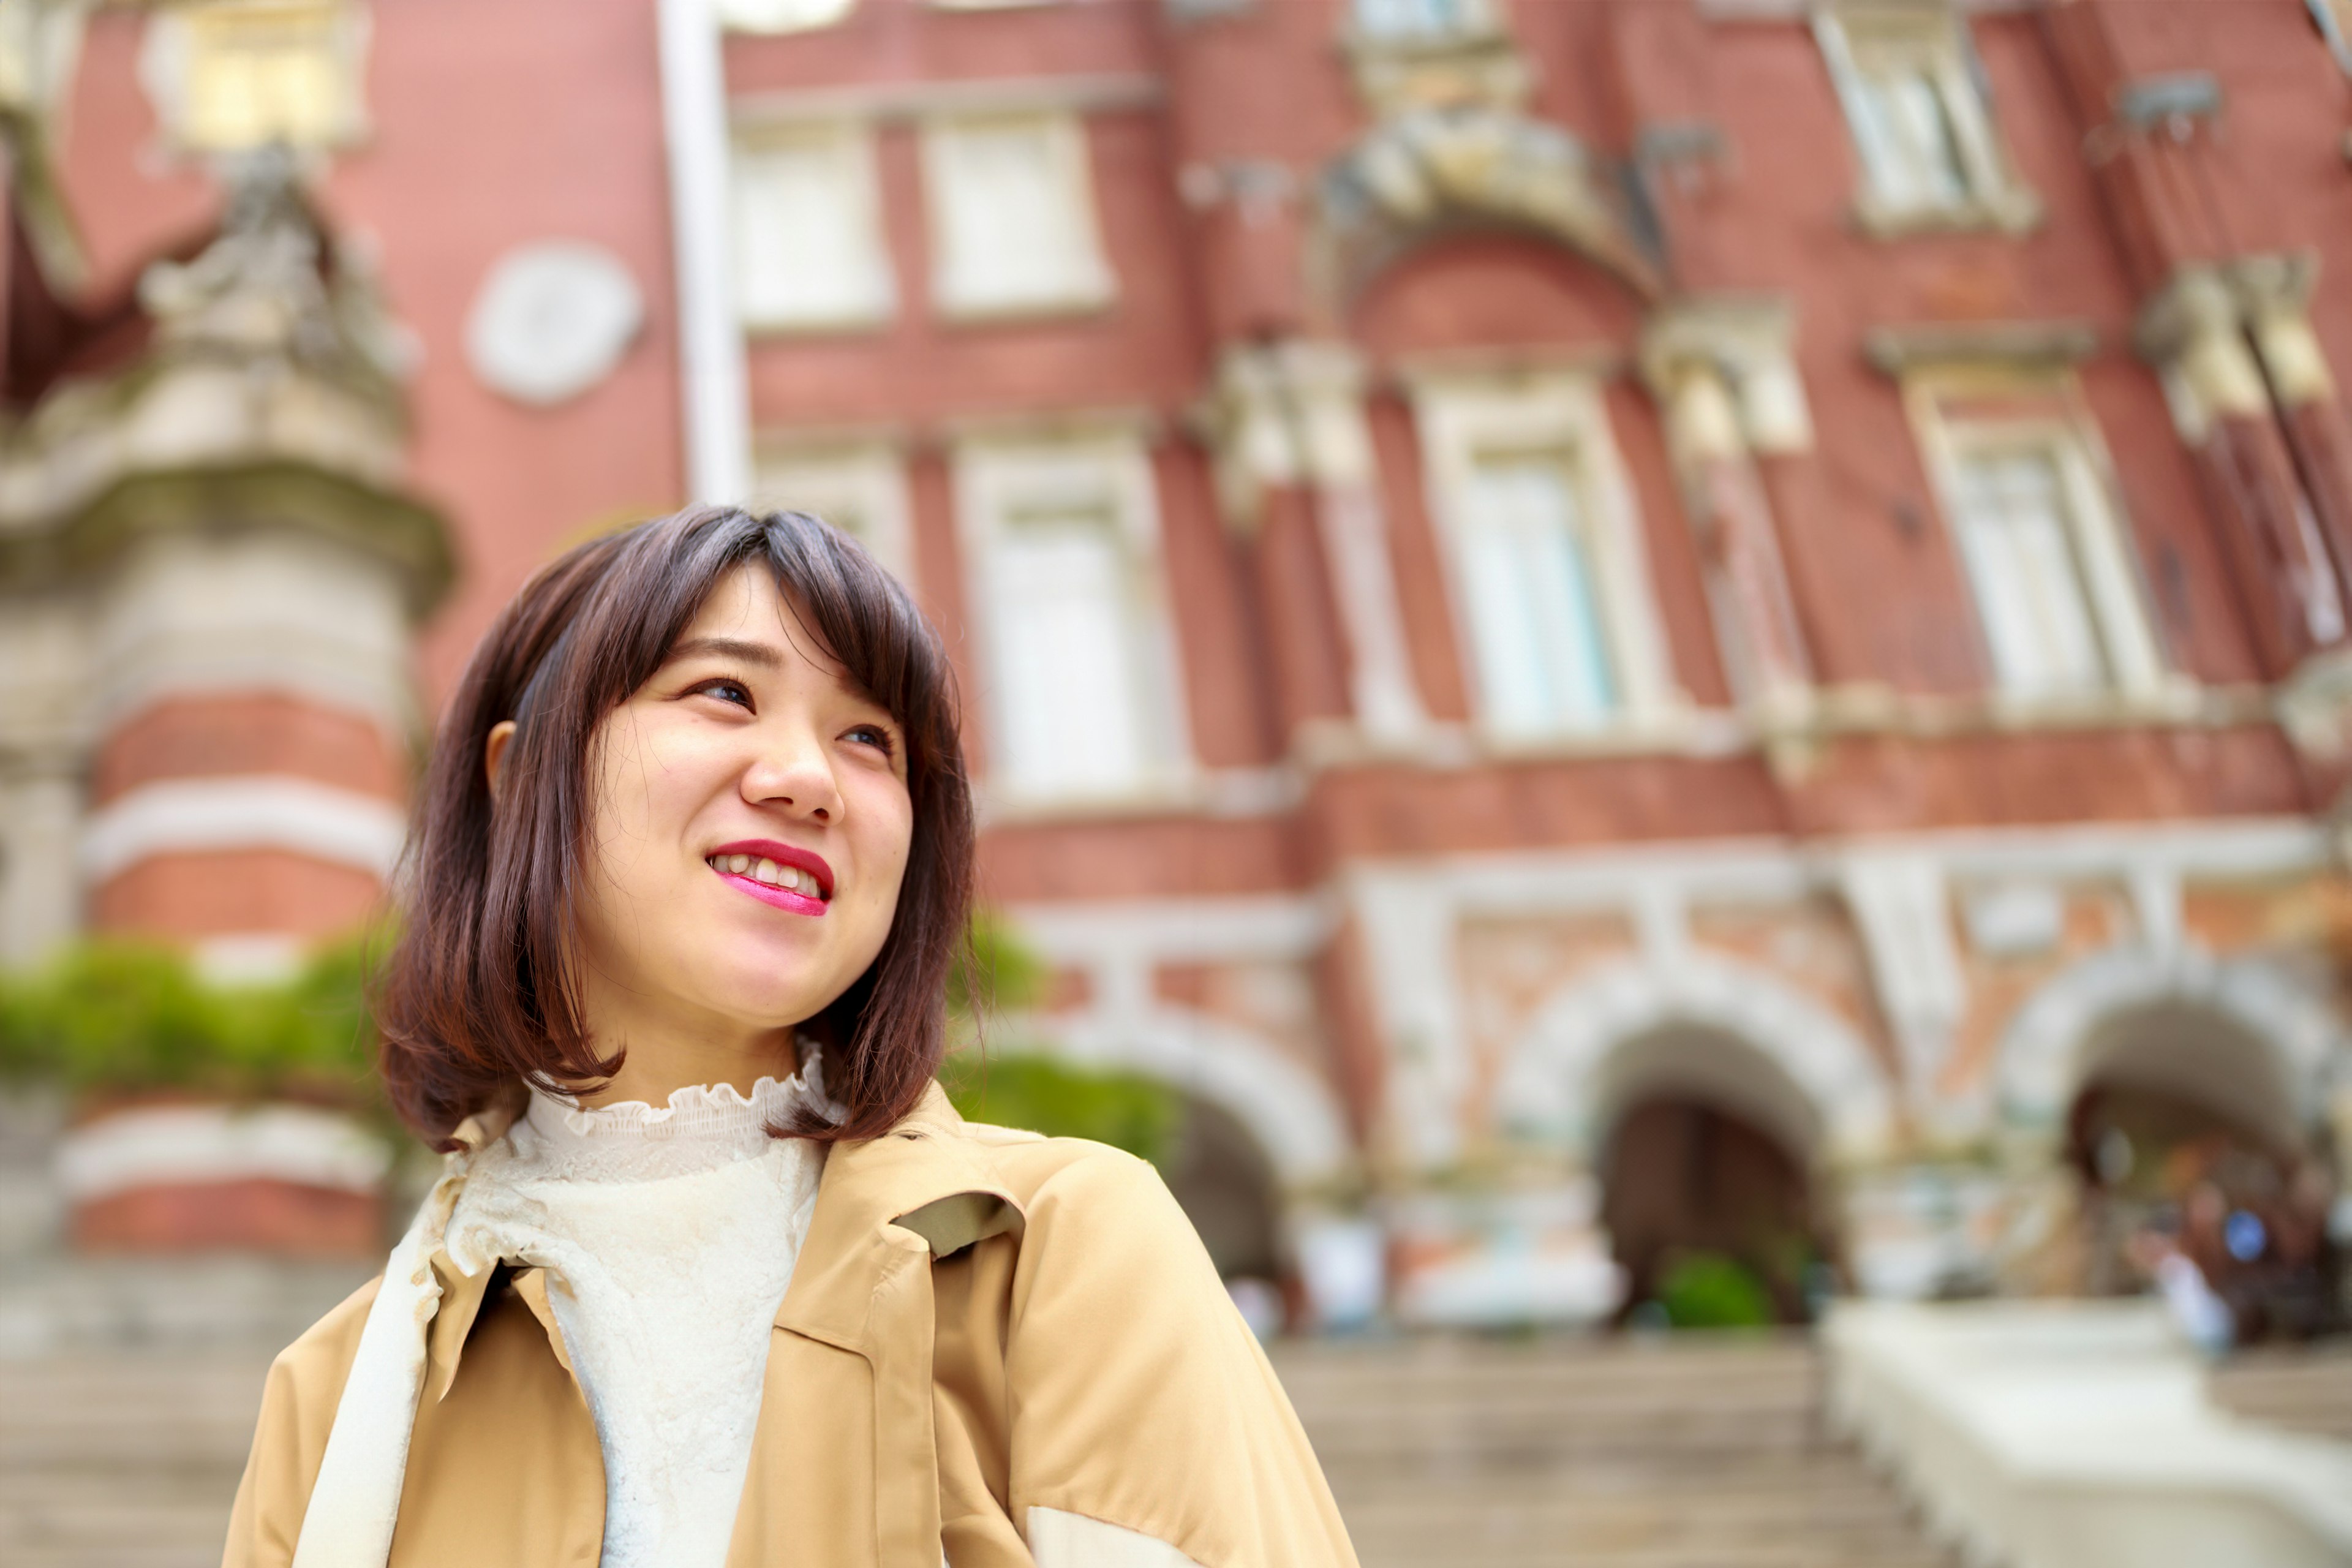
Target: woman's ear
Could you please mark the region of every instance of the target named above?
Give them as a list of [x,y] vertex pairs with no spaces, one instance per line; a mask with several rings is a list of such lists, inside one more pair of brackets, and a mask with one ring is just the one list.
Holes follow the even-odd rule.
[[498,799],[502,760],[518,727],[514,720],[506,720],[495,724],[489,731],[485,743],[484,763],[487,782],[494,802]]

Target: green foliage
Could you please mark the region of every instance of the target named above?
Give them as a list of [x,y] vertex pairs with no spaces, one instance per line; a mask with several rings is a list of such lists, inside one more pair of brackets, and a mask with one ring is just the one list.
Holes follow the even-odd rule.
[[941,1079],[959,1112],[969,1120],[1108,1143],[1159,1164],[1170,1154],[1182,1112],[1177,1095],[1160,1082],[1133,1073],[1081,1068],[1034,1054],[1015,1054],[985,1059],[962,1052],[951,1059]]
[[947,1001],[951,1015],[964,1022],[1001,1011],[1018,1011],[1034,1005],[1043,994],[1046,974],[1045,963],[1021,942],[1008,921],[992,911],[981,910],[973,914],[968,931],[965,961],[950,969]]
[[1683,1255],[1670,1265],[1659,1285],[1658,1299],[1671,1325],[1678,1329],[1766,1327],[1775,1322],[1777,1315],[1770,1295],[1755,1273],[1736,1260],[1717,1253],[1694,1252]]
[[365,1005],[365,984],[375,953],[372,945],[357,939],[322,950],[297,974],[283,984],[215,986],[196,974],[184,955],[160,945],[110,940],[78,943],[38,970],[0,975],[0,1076],[53,1081],[80,1095],[98,1096],[173,1089],[238,1098],[290,1096],[358,1106],[371,1102],[374,1037]]
[[1021,1012],[1044,995],[1048,968],[1001,916],[981,910],[971,919],[965,963],[950,977],[948,1001],[961,1045],[944,1066],[940,1078],[959,1112],[969,1120],[1108,1143],[1157,1163],[1172,1149],[1182,1110],[1178,1096],[1155,1080],[1133,1073],[1077,1068],[1017,1046],[1001,1054],[982,1048],[985,1023],[992,1015]]

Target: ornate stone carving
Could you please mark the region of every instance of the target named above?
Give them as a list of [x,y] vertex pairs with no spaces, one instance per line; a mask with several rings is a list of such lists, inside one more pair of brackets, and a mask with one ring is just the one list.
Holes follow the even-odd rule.
[[1322,237],[1341,292],[1351,295],[1407,250],[1432,237],[1480,227],[1517,229],[1555,239],[1593,260],[1646,299],[1663,289],[1656,259],[1634,234],[1622,178],[1565,130],[1482,105],[1412,110],[1387,121],[1327,169],[1321,183]]
[[302,191],[293,157],[280,149],[268,149],[226,161],[227,202],[218,237],[190,263],[156,262],[141,277],[140,301],[155,321],[155,343],[166,353],[281,358],[380,397],[392,399],[415,353],[406,334],[386,312],[363,251],[331,247],[323,226]]

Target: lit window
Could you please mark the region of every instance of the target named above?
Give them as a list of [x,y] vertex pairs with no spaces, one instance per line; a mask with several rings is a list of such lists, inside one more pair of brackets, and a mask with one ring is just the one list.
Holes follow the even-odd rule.
[[2030,217],[2035,209],[2030,196],[2014,184],[1999,146],[1962,18],[1939,5],[1858,4],[1820,13],[1816,27],[1864,168],[1864,216],[1876,221],[1984,219],[2013,224]]
[[1092,307],[1108,301],[1113,286],[1098,236],[1083,125],[1067,115],[1017,115],[944,121],[931,126],[925,138],[927,184],[934,229],[935,291],[939,306],[950,315],[1024,312]]
[[152,20],[143,68],[168,134],[182,146],[209,152],[238,152],[275,143],[308,150],[352,142],[365,129],[360,91],[368,20],[359,6],[325,0],[215,0],[210,4],[163,8]]
[[1458,544],[1465,588],[1477,611],[1470,627],[1488,720],[1499,731],[1528,735],[1589,725],[1606,717],[1617,705],[1594,572],[1594,551],[1568,455],[1556,452],[1484,452],[1474,457],[1463,506]]
[[1493,22],[1490,0],[1355,0],[1353,12],[1357,31],[1366,38],[1406,41],[1457,37],[1491,31]]
[[912,583],[912,546],[904,466],[898,451],[885,442],[814,448],[769,447],[757,461],[754,486],[758,504],[806,512],[824,520],[857,540],[878,563],[904,582]]
[[1476,377],[1428,379],[1414,385],[1414,399],[1433,514],[1441,531],[1455,613],[1482,727],[1500,739],[1526,740],[1654,724],[1684,701],[1670,682],[1632,489],[1616,452],[1599,388],[1591,376],[1564,374],[1496,382]]
[[1942,394],[1914,386],[1914,406],[1939,479],[1956,548],[1975,603],[1993,679],[2000,692],[2026,702],[2150,690],[2165,679],[2134,563],[2087,413],[2075,406],[2071,386],[2023,395]]
[[988,447],[966,453],[961,473],[965,529],[976,544],[987,662],[982,683],[990,694],[992,779],[1017,799],[1084,799],[1130,795],[1169,776],[1180,752],[1169,626],[1159,579],[1149,464],[1139,447],[1125,445],[1088,450]]
[[816,328],[866,324],[887,318],[894,304],[895,288],[882,234],[870,135],[862,125],[814,124],[770,129],[739,135],[731,167],[735,276],[740,312],[751,327]]

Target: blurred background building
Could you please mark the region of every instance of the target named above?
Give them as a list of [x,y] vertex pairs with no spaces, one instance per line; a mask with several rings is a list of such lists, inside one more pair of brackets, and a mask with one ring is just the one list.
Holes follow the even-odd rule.
[[[1258,1318],[1327,1328],[1809,1321],[1826,1299],[2130,1292],[2185,1256],[2241,1338],[2338,1322],[2352,1081],[2340,995],[2345,791],[2352,765],[2352,5],[2297,0],[0,0],[0,110],[9,207],[0,342],[0,965],[30,966],[83,935],[162,938],[222,983],[280,978],[378,908],[432,719],[488,616],[541,563],[593,532],[702,498],[797,506],[848,528],[916,591],[957,657],[985,813],[984,891],[1045,971],[1006,1039],[1166,1085],[1184,1109],[1164,1168]],[[1285,1364],[1360,1528],[1428,1433],[1519,1462],[1573,1426],[1682,1456],[1643,1520],[1717,1508],[1719,1563],[1791,1497],[1878,1535],[1761,1562],[1936,1562],[1847,1454],[1773,1468],[1818,1437],[1811,1362],[1784,1349],[1682,1366],[1645,1416],[1641,1368],[1444,1360],[1377,1376],[1302,1348]],[[267,1237],[305,1252],[374,1253],[383,1158],[299,1105],[229,1123],[182,1104],[76,1131],[58,1165],[87,1246]],[[1471,1502],[1403,1519],[1388,1561],[1463,1561]],[[23,1384],[111,1442],[100,1371],[67,1367]],[[141,1324],[195,1298],[145,1282]]]
[[2123,1289],[2141,1229],[2216,1203],[2210,1258],[2273,1271],[2260,1310],[2295,1329],[2336,1310],[2319,1259],[2352,1103],[2330,940],[2345,911],[2336,819],[2352,744],[2352,438],[2333,367],[2352,364],[2352,21],[2327,1],[1538,0],[227,0],[156,6],[0,0],[0,122],[9,152],[0,509],[0,956],[28,963],[79,931],[164,937],[223,979],[278,974],[377,904],[421,740],[484,621],[537,564],[589,532],[698,498],[759,497],[849,528],[913,587],[956,651],[985,801],[985,889],[1050,971],[1024,1038],[1174,1085],[1189,1107],[1171,1175],[1229,1274],[1277,1282],[1300,1322],[1595,1323],[1657,1310],[1680,1263],[1721,1258],[1792,1321],[1837,1288],[1895,1296]]

